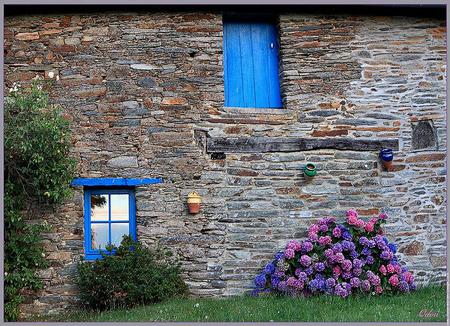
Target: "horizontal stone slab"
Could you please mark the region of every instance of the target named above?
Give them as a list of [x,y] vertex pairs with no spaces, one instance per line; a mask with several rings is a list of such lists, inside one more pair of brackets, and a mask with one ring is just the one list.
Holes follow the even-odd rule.
[[358,139],[341,137],[339,138],[311,138],[265,137],[243,137],[235,138],[213,137],[208,137],[206,149],[208,153],[222,152],[235,153],[278,152],[292,152],[325,149],[351,150],[356,151],[376,151],[385,148],[390,148],[397,151],[399,147],[398,139]]
[[135,186],[153,184],[162,183],[164,179],[160,178],[140,178],[142,179],[134,178],[77,178],[72,181],[71,185],[74,186]]

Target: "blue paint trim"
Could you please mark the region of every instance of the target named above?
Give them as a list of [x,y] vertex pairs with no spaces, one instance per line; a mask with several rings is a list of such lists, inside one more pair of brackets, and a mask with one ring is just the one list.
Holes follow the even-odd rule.
[[98,224],[101,223],[108,224],[108,228],[109,232],[108,236],[109,242],[111,238],[111,224],[116,223],[124,223],[125,221],[111,221],[111,194],[129,194],[129,220],[127,221],[129,224],[129,233],[133,240],[137,241],[136,222],[136,215],[135,192],[131,189],[100,189],[90,188],[84,190],[84,246],[85,260],[89,260],[89,261],[103,258],[101,253],[109,255],[116,253],[113,251],[109,252],[105,250],[92,250],[91,247],[92,243],[91,242],[91,195],[100,194],[108,195],[109,200],[108,221],[102,222],[94,222]]
[[86,186],[90,187],[107,186],[135,186],[153,184],[163,183],[163,178],[140,178],[142,179],[134,178],[75,178],[70,185],[75,186]]

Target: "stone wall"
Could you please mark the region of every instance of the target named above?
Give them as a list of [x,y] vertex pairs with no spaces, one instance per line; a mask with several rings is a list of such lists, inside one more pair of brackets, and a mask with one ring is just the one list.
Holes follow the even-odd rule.
[[[222,12],[126,12],[8,16],[5,22],[5,92],[16,82],[25,84],[38,74],[53,82],[49,89],[52,101],[62,106],[73,128],[73,156],[78,160],[78,177],[163,177],[166,183],[136,188],[138,239],[149,244],[159,241],[176,251],[183,261],[184,274],[193,295],[224,296],[239,294],[251,288],[254,275],[290,238],[304,238],[307,226],[319,217],[333,215],[342,218],[347,209],[354,208],[366,218],[386,211],[390,217],[386,227],[387,237],[399,244],[399,258],[414,272],[419,283],[443,283],[446,276],[446,168],[445,89],[446,67],[445,20],[431,17],[403,17],[303,14],[279,14],[281,87],[284,109],[228,109],[223,107]],[[58,312],[75,303],[76,290],[73,281],[76,265],[83,253],[83,220],[82,189],[76,188],[74,197],[56,211],[40,212],[38,217],[49,221],[54,231],[46,235],[45,246],[51,267],[40,272],[46,287],[39,293],[31,295],[22,307],[23,314]],[[234,151],[214,156],[207,150],[209,142],[223,138],[240,140],[244,137],[295,138],[344,140],[353,144],[349,149],[318,148],[306,151],[241,153]],[[385,172],[378,162],[378,150],[353,145],[365,139],[398,140],[393,172]],[[426,148],[412,147],[412,130],[420,121],[429,121],[437,142]],[[186,196],[193,189],[203,196],[203,210],[197,215],[187,214]],[[305,180],[301,170],[307,161],[315,163],[320,171],[312,181]]]

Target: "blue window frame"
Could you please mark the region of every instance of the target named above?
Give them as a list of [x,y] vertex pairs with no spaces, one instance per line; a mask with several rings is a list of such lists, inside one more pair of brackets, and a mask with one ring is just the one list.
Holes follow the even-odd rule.
[[224,56],[224,72],[225,106],[230,107],[261,108],[282,108],[282,103],[280,92],[279,69],[279,48],[276,24],[267,20],[224,18],[223,42]]
[[85,256],[86,260],[94,260],[102,257],[101,252],[108,254],[113,254],[113,251],[109,252],[104,248],[109,244],[120,245],[123,235],[129,235],[136,241],[136,221],[135,194],[133,188],[89,187],[85,187],[84,196],[84,222],[85,235],[84,242]]

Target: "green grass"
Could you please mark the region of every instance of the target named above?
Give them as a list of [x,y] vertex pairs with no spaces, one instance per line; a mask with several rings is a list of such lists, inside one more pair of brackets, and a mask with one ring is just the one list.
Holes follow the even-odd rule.
[[[391,296],[355,296],[345,299],[327,296],[320,296],[307,298],[265,297],[256,298],[245,296],[220,299],[176,299],[149,306],[144,306],[126,310],[107,311],[102,313],[82,311],[38,320],[57,321],[150,321],[229,322],[285,321],[314,322],[341,322],[346,321],[397,322],[446,321],[446,289],[442,287],[428,287],[419,289],[413,293]],[[419,317],[421,310],[431,311],[437,313],[439,317]]]

